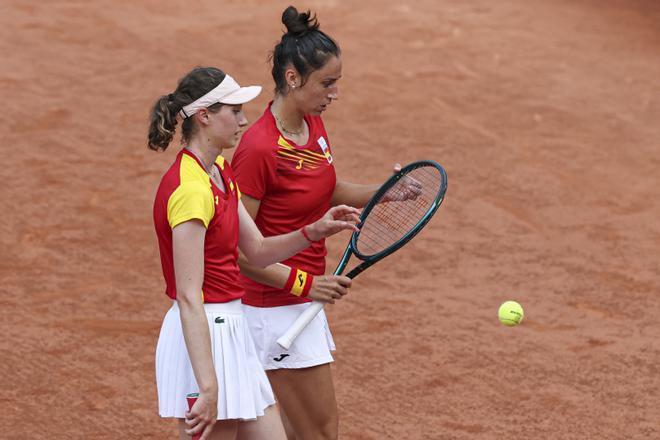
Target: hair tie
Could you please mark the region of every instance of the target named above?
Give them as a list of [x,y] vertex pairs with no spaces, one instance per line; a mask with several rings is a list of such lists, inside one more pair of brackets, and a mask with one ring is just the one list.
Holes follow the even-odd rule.
[[167,95],[168,102],[173,102],[174,100],[174,96],[175,98],[174,94],[171,93]]

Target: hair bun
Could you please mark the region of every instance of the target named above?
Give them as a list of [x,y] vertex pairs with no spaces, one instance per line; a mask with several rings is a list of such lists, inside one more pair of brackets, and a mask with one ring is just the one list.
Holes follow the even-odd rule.
[[301,37],[308,33],[308,32],[317,30],[319,26],[316,16],[311,14],[309,10],[303,13],[299,13],[295,7],[290,6],[283,12],[282,19],[282,23],[286,26],[288,34],[294,37]]

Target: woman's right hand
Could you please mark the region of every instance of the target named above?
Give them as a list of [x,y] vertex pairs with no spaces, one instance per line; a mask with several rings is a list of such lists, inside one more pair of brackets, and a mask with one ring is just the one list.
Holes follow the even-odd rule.
[[316,301],[333,304],[338,300],[348,293],[348,289],[351,287],[352,281],[350,278],[344,276],[332,275],[314,276],[314,278],[308,297]]
[[[360,222],[360,211],[356,208],[344,205],[339,205],[331,208],[326,212],[322,218],[315,222],[304,227],[302,233],[311,241],[317,241],[335,234],[344,230],[349,230],[354,233],[359,230],[356,225]],[[304,229],[308,230],[306,236],[305,234]]]
[[200,440],[205,440],[209,438],[213,430],[213,427],[217,420],[217,398],[218,394],[217,391],[214,393],[204,393],[200,392],[196,401],[190,410],[185,415],[185,422],[188,427],[185,431],[190,436],[201,434]]

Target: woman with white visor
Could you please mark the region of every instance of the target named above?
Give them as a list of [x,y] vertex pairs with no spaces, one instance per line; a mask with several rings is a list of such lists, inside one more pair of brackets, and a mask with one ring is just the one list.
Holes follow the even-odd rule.
[[[307,247],[310,243],[346,229],[356,230],[358,210],[341,205],[330,209],[320,220],[288,234],[264,238],[243,206],[240,192],[230,167],[221,154],[223,149],[234,148],[247,121],[241,107],[260,93],[261,87],[241,87],[228,75],[214,67],[195,68],[181,79],[175,91],[158,99],[151,113],[148,146],[154,150],[165,150],[171,142],[178,124],[177,117],[182,119],[181,150],[162,178],[155,199],[153,213],[167,295],[174,301],[163,322],[156,352],[156,371],[160,416],[179,418],[179,438],[184,439],[196,434],[200,439],[284,439],[285,436],[270,385],[257,356],[242,310],[241,301],[244,291],[239,280],[238,247],[252,263],[262,267],[283,260]],[[189,410],[186,396],[196,393],[197,399]]]

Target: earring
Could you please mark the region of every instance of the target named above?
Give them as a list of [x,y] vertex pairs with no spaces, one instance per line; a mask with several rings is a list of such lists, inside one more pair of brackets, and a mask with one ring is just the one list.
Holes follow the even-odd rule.
[[290,87],[293,89],[297,88],[296,87],[296,85],[292,83]]

